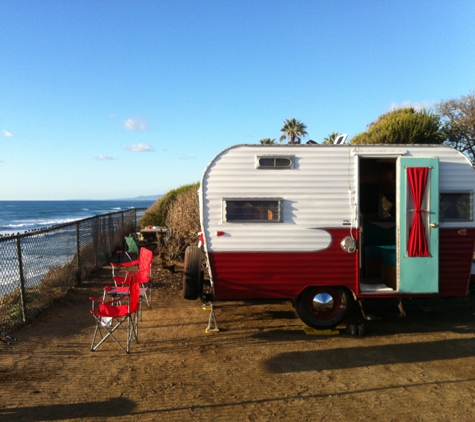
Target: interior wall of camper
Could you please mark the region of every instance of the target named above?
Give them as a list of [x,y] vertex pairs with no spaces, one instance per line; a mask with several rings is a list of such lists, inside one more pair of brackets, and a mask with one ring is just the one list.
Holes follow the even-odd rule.
[[361,159],[360,166],[360,212],[366,221],[395,221],[396,215],[396,159]]

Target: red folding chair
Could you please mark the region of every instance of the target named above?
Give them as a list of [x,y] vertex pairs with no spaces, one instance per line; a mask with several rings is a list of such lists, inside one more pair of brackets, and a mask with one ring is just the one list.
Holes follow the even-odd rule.
[[[115,263],[111,263],[113,271],[113,279],[116,287],[128,286],[131,273],[132,274],[140,274],[139,279],[139,283],[141,287],[147,287],[147,290],[144,296],[148,307],[151,308],[152,290],[152,270],[153,252],[146,248],[141,247],[138,260],[120,264]],[[114,268],[119,269],[123,267],[128,268],[133,266],[138,266],[138,271],[134,273],[127,272],[125,276],[116,276],[114,273]],[[105,287],[109,289],[113,287]]]
[[[128,282],[128,294],[124,295],[116,299],[107,301],[102,299],[91,297],[92,305],[91,313],[95,319],[96,325],[93,338],[91,345],[91,351],[95,351],[102,344],[108,339],[113,339],[121,348],[124,352],[129,353],[131,340],[138,343],[138,314],[140,295],[139,272],[130,276]],[[119,328],[125,332],[126,338],[126,348],[120,341],[116,332]],[[128,300],[128,304],[121,304],[124,300]],[[95,303],[99,303],[96,310]]]

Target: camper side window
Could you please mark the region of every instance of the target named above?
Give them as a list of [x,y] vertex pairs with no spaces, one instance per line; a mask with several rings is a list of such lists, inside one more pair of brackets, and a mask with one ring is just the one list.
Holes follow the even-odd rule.
[[281,215],[282,199],[254,199],[239,199],[225,198],[223,201],[223,222],[282,222]]
[[448,193],[440,193],[440,221],[472,221],[473,217],[472,212],[472,192],[452,192]]
[[294,169],[294,156],[288,155],[284,156],[256,156],[256,169]]

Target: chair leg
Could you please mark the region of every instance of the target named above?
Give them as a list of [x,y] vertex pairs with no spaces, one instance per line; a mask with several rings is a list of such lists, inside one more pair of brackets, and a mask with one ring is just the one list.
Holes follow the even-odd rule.
[[130,317],[131,329],[131,339],[136,343],[140,342],[139,341],[139,323],[138,312],[137,312],[132,316]]
[[[133,316],[128,316],[115,323],[115,325],[109,329],[107,326],[103,326],[100,317],[94,316],[96,322],[96,326],[93,338],[91,345],[91,351],[97,350],[99,346],[103,343],[110,337],[114,340],[125,353],[129,353],[130,349],[130,341],[133,340],[138,344],[138,322],[136,323],[132,320],[136,314]],[[119,327],[123,329],[126,333],[126,349],[119,341],[114,334]],[[102,338],[96,345],[95,343],[98,332]],[[127,329],[122,325],[127,318]],[[102,331],[101,326],[103,327],[105,332]]]
[[146,302],[148,308],[151,308],[152,298],[152,282],[149,282],[144,285],[143,286],[143,287],[147,287],[147,289],[144,294],[144,295]]

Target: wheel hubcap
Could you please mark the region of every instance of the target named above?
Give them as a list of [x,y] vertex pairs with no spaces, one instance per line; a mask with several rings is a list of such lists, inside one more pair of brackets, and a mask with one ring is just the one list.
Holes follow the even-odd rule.
[[323,313],[328,313],[332,311],[334,304],[334,300],[332,296],[330,294],[326,293],[319,293],[313,297],[313,308],[314,308],[316,312]]

